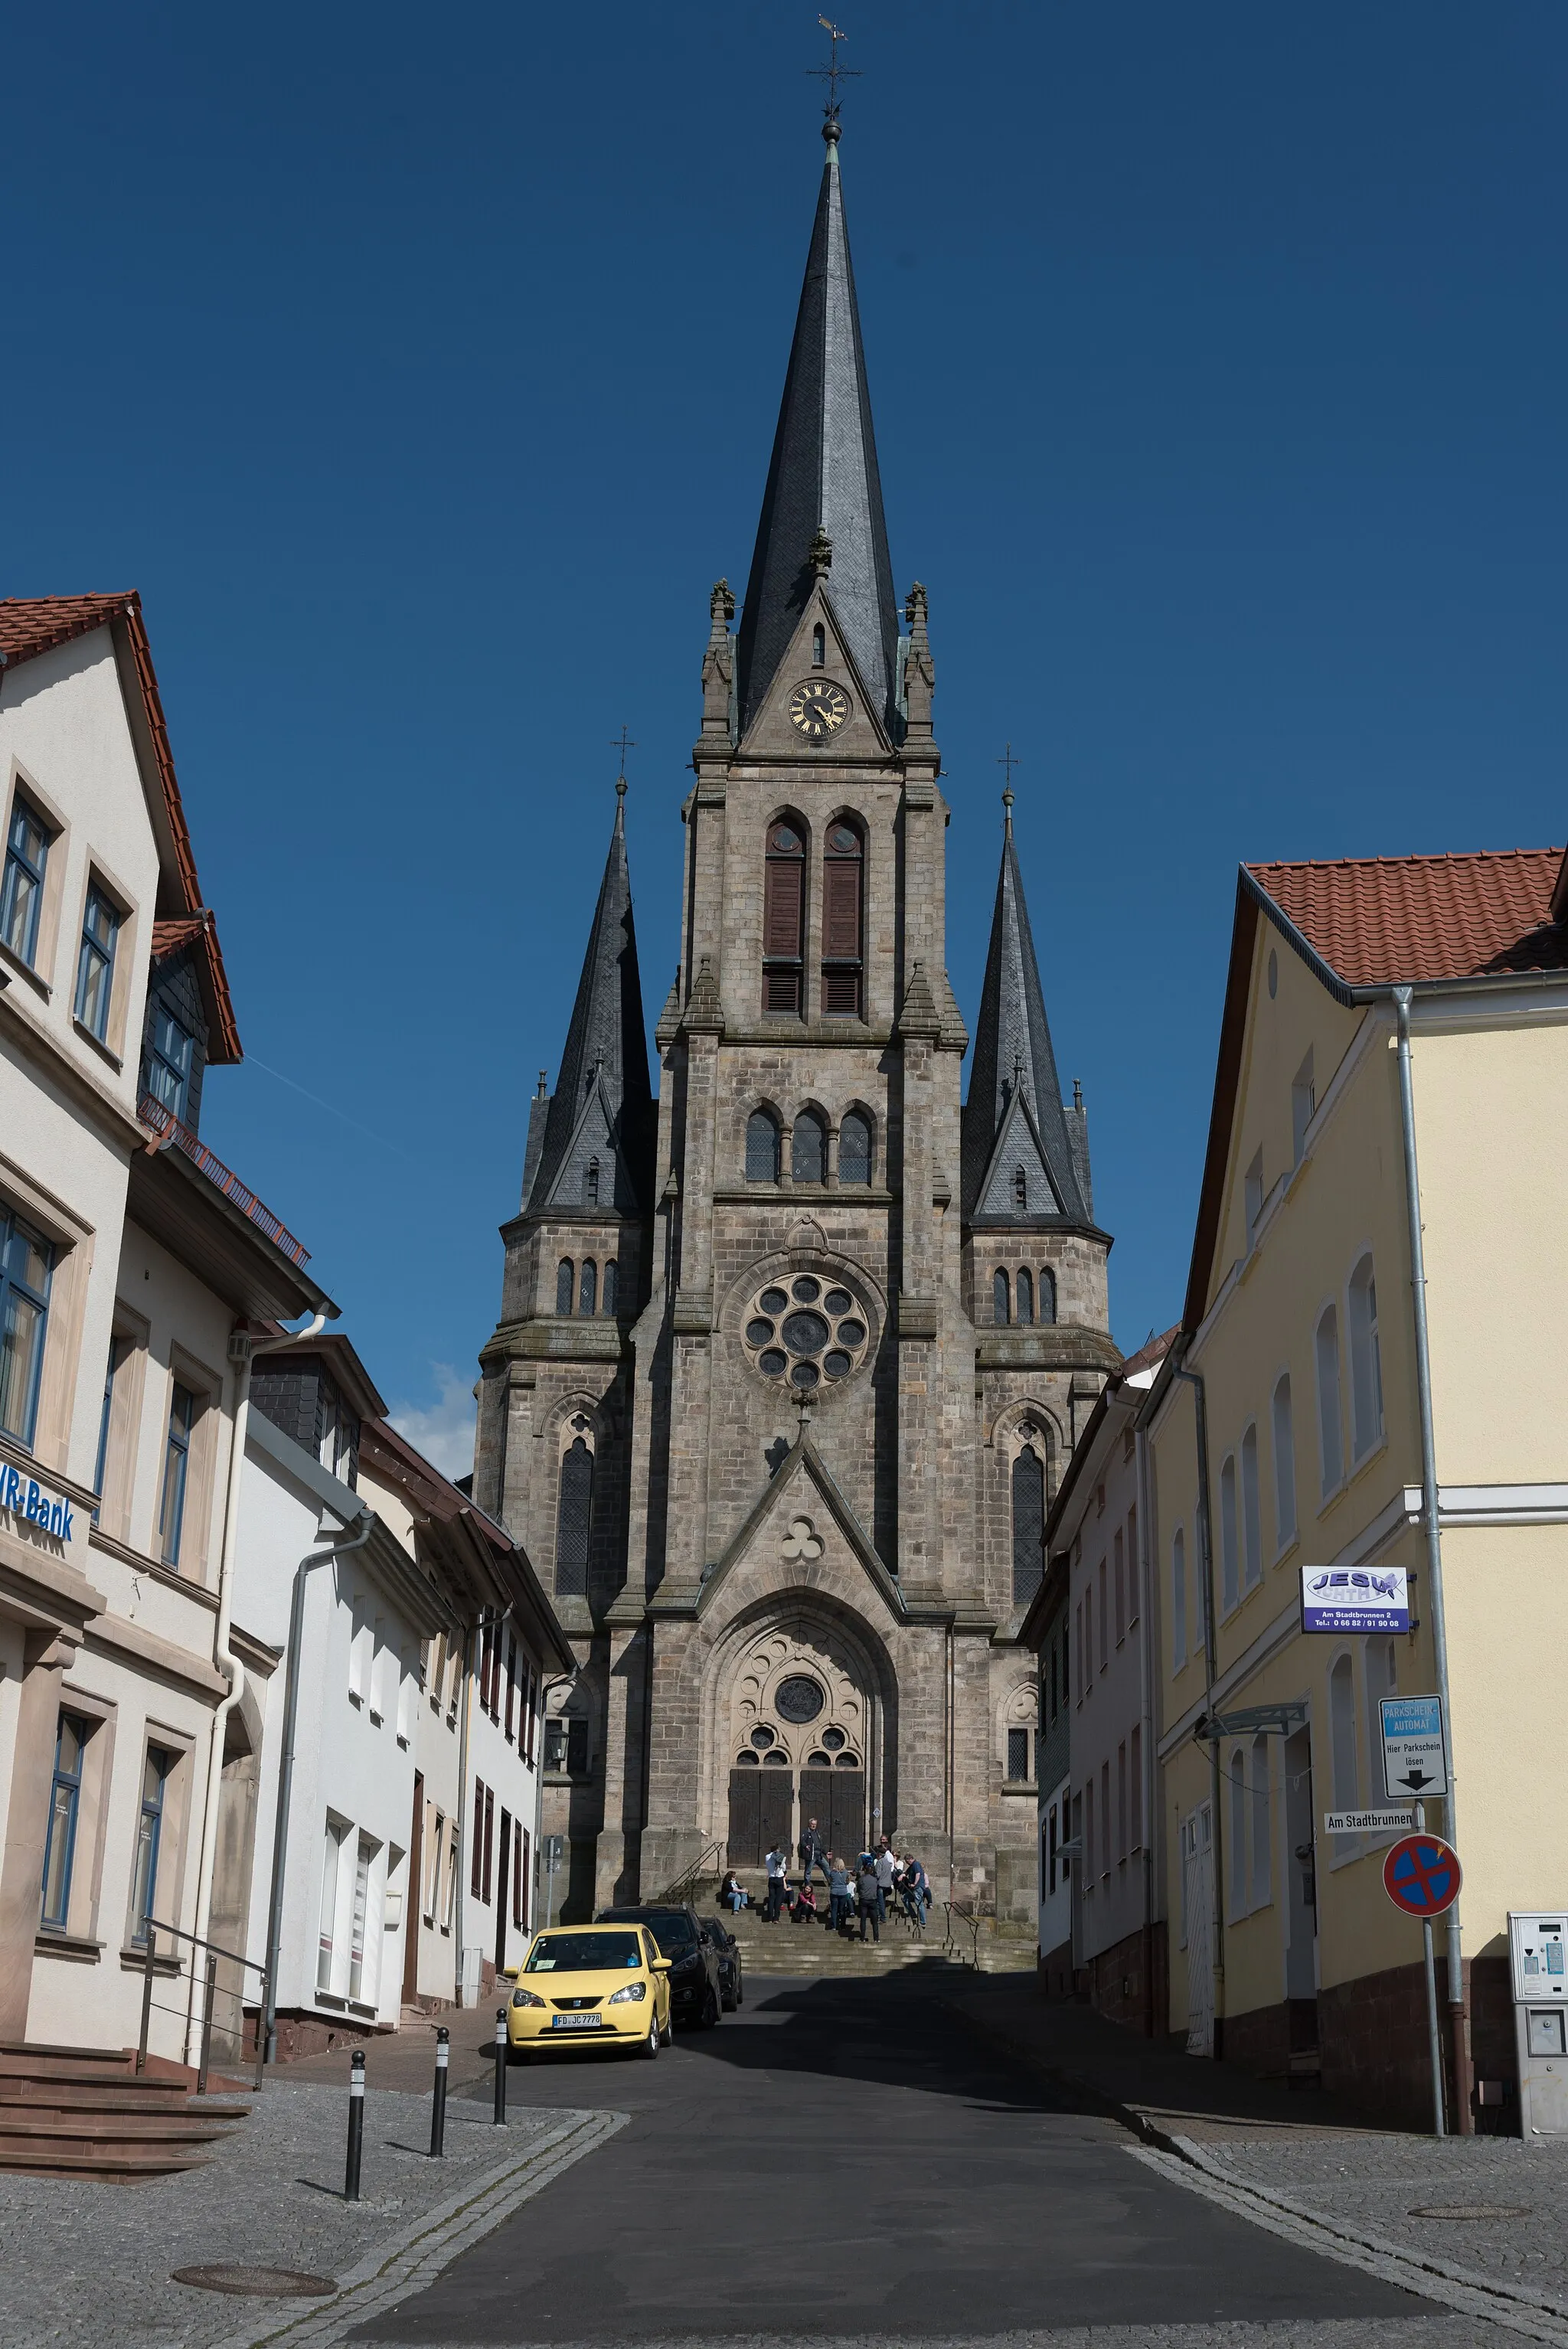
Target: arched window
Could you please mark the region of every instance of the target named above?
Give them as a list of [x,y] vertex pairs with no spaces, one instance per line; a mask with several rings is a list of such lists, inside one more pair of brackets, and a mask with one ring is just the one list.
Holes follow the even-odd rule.
[[791,1180],[797,1184],[821,1184],[826,1178],[826,1130],[823,1120],[810,1109],[801,1111],[794,1122],[791,1146]]
[[1253,1909],[1268,1905],[1273,1899],[1270,1775],[1269,1745],[1267,1736],[1260,1734],[1253,1740],[1251,1798],[1252,1822],[1252,1866],[1250,1899]]
[[1173,1669],[1181,1668],[1187,1654],[1187,1580],[1184,1529],[1178,1526],[1173,1535],[1171,1549],[1171,1628]]
[[1332,1800],[1336,1807],[1355,1808],[1359,1803],[1359,1775],[1353,1667],[1348,1654],[1338,1657],[1329,1675],[1330,1750]]
[[1038,1590],[1043,1578],[1042,1540],[1045,1518],[1045,1475],[1043,1463],[1032,1444],[1026,1444],[1015,1457],[1012,1472],[1012,1517],[1013,1598],[1016,1605],[1027,1605]]
[[1280,1377],[1274,1392],[1272,1409],[1276,1526],[1276,1550],[1282,1552],[1294,1541],[1296,1532],[1296,1511],[1292,1398],[1289,1373]]
[[1222,1463],[1221,1472],[1222,1605],[1227,1614],[1239,1601],[1237,1480],[1235,1457],[1231,1454]]
[[812,634],[812,666],[818,667],[823,667],[825,660],[825,628],[820,622],[814,626]]
[[1331,1304],[1321,1315],[1316,1328],[1315,1342],[1319,1423],[1322,1490],[1325,1496],[1339,1485],[1344,1476],[1344,1459],[1336,1310]]
[[768,829],[765,860],[763,930],[763,1010],[799,1015],[803,1009],[803,954],[805,915],[805,841],[802,829],[790,819],[776,819]]
[[872,1133],[870,1120],[861,1112],[851,1110],[844,1116],[840,1128],[838,1171],[841,1184],[865,1185],[872,1181]]
[[593,1316],[597,1309],[597,1267],[593,1259],[583,1259],[581,1271],[579,1299],[579,1311],[583,1316]]
[[1263,1568],[1257,1437],[1255,1424],[1249,1424],[1242,1439],[1241,1455],[1243,1588],[1250,1588],[1261,1580]]
[[603,1282],[603,1310],[605,1316],[614,1317],[617,1311],[618,1291],[618,1261],[611,1258],[604,1266]]
[[857,826],[840,819],[829,826],[824,845],[821,1009],[827,1015],[859,1017],[861,1009],[862,952],[863,841]]
[[582,1433],[576,1434],[562,1456],[559,1477],[555,1586],[557,1595],[586,1595],[594,1457]]
[[1348,1293],[1353,1450],[1356,1460],[1361,1459],[1380,1440],[1384,1427],[1376,1283],[1372,1257],[1368,1254],[1361,1258],[1352,1275]]
[[777,1122],[768,1110],[757,1109],[748,1117],[746,1134],[746,1176],[748,1181],[776,1183],[779,1174],[779,1133]]
[[1010,1320],[1010,1292],[1008,1274],[999,1268],[995,1273],[993,1288],[994,1300],[994,1320],[997,1326],[1006,1326]]
[[1015,1206],[1021,1210],[1026,1210],[1028,1203],[1026,1170],[1021,1165],[1015,1169],[1013,1182]]
[[1057,1317],[1057,1297],[1056,1276],[1050,1268],[1041,1268],[1038,1278],[1038,1319],[1043,1324],[1055,1324]]
[[558,1315],[568,1316],[573,1312],[574,1294],[574,1268],[572,1259],[562,1259],[558,1267],[555,1311]]
[[600,1162],[596,1157],[590,1160],[584,1173],[583,1197],[584,1205],[596,1206],[600,1202]]
[[1224,1768],[1229,1789],[1229,1916],[1235,1920],[1247,1913],[1247,1800],[1244,1749],[1239,1745],[1229,1749]]
[[1032,1326],[1034,1321],[1034,1288],[1031,1272],[1026,1268],[1020,1268],[1016,1275],[1016,1320],[1020,1326]]

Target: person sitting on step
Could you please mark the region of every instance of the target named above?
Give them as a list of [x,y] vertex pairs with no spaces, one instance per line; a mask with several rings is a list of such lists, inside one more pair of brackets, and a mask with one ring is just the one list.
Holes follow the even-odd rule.
[[730,1908],[732,1913],[737,1914],[749,1904],[749,1896],[741,1885],[736,1874],[731,1870],[726,1874],[719,1889],[719,1899]]

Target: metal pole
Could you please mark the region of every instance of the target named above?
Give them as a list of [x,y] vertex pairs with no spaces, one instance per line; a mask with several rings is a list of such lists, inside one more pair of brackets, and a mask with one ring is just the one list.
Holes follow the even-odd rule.
[[[1427,2000],[1435,2137],[1446,2137],[1443,2085],[1443,2065],[1436,1981],[1433,1932],[1430,1919],[1422,1919],[1425,1982]],[[1413,1824],[1418,1833],[1425,1827],[1424,1806],[1418,1801],[1413,1807]]]
[[494,2054],[495,2070],[493,2112],[493,2126],[506,2127],[507,2065],[508,2048],[506,2010],[504,2006],[497,2010]]
[[263,2085],[265,2052],[265,2018],[268,2012],[268,1975],[263,1971],[260,1977],[259,2000],[256,2024],[255,2092],[259,2093]]
[[154,1928],[149,1922],[148,1927],[139,2036],[134,2073],[140,2075],[145,2070],[147,2056],[153,1989],[156,1939]]
[[351,2056],[351,2079],[346,2169],[345,2199],[349,2202],[359,2201],[363,2140],[366,2058],[363,2051],[356,2050]]
[[445,2026],[437,2030],[436,2064],[433,2095],[429,2158],[444,2158],[444,2130],[449,2061],[449,2032]]
[[197,2086],[196,2093],[204,2096],[208,2092],[212,2021],[217,1970],[217,1956],[210,1952],[206,1961],[204,1978],[203,2010]]
[[[1392,990],[1397,1018],[1398,1080],[1410,1257],[1422,1475],[1423,1510],[1436,1673],[1440,1702],[1447,1782],[1447,1829],[1449,1841],[1457,1846],[1455,1788],[1438,1483],[1419,1185],[1414,1115],[1409,1024],[1412,989],[1405,985]],[[1474,2133],[1464,1999],[1460,1913],[1457,1899],[1448,1910],[1448,2001],[1453,2042],[1455,2130],[1464,2137]]]

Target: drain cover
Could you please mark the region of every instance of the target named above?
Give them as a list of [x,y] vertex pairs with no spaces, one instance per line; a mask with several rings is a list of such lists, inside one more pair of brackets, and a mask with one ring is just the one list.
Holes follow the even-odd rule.
[[1511,2206],[1457,2205],[1453,2206],[1418,2206],[1412,2209],[1409,2215],[1431,2220],[1449,2221],[1483,2221],[1489,2220],[1531,2215],[1532,2206]]
[[323,2296],[336,2292],[335,2279],[284,2269],[219,2263],[184,2268],[172,2271],[172,2281],[197,2288],[235,2295],[265,2297]]

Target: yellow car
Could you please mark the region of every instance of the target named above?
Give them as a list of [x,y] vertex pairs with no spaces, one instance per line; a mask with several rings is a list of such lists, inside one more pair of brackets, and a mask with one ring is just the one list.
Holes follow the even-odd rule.
[[510,2050],[520,2054],[532,2054],[544,2044],[634,2048],[651,2060],[671,2038],[669,1961],[662,1956],[647,1927],[627,1923],[550,1929],[536,1934],[517,1973],[507,2013]]

